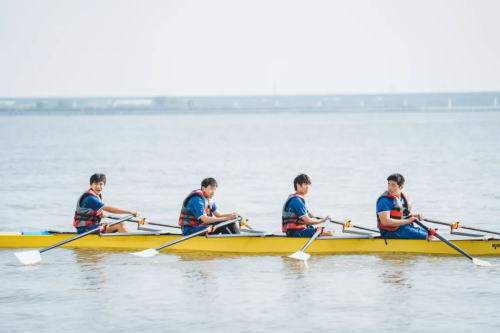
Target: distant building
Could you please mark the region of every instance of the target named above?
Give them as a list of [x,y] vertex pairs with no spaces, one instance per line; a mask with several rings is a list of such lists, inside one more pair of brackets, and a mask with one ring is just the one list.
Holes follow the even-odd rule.
[[46,109],[50,107],[50,103],[47,101],[38,101],[37,103],[36,101],[36,106],[34,107],[38,110],[41,110]]
[[76,101],[70,100],[59,100],[58,103],[58,109],[61,110],[65,110],[74,109],[78,107],[78,105]]
[[149,107],[153,105],[153,100],[149,99],[125,99],[123,100],[115,100],[112,106],[114,108],[140,108]]
[[169,107],[171,104],[171,102],[169,98],[165,97],[158,97],[154,98],[154,103],[157,107],[164,108]]
[[0,101],[0,109],[8,109],[12,108],[15,104],[15,101],[9,100],[3,100],[5,101]]

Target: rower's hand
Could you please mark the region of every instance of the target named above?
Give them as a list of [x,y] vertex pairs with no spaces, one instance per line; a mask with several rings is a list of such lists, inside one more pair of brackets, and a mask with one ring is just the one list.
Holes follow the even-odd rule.
[[137,211],[131,211],[130,213],[134,215],[136,217],[140,216],[140,213]]
[[407,224],[410,224],[414,222],[415,221],[419,221],[418,216],[419,215],[414,215],[410,217],[407,220]]
[[237,218],[239,217],[237,216],[241,216],[237,213],[231,213],[228,218],[228,220],[238,219]]
[[108,216],[103,210],[101,213],[101,218],[106,218]]
[[320,223],[326,222],[326,221],[330,219],[330,218],[328,215],[322,219]]

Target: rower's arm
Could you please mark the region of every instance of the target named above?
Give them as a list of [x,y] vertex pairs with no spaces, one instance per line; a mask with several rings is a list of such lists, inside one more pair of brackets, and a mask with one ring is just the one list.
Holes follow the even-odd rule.
[[135,211],[124,210],[114,207],[107,205],[106,205],[101,208],[101,209],[107,212],[115,214],[135,214],[133,215],[138,216],[140,215],[139,212]]
[[221,214],[220,212],[216,211],[215,210],[212,214],[217,217],[230,217],[232,219],[236,219],[240,214],[235,212],[233,213]]
[[[208,224],[216,223],[218,222],[227,221],[232,219],[230,216],[210,217],[206,215],[203,215],[199,218],[201,219],[203,223]],[[230,214],[225,214],[228,215]]]
[[307,225],[315,225],[320,224],[326,221],[327,218],[329,218],[329,216],[326,216],[326,217],[322,219],[318,219],[314,217],[310,217],[311,216],[307,215],[307,214],[299,218]]
[[415,221],[416,217],[415,216],[409,217],[411,218],[399,220],[390,218],[390,213],[391,212],[387,211],[385,212],[380,212],[378,215],[383,225],[389,227],[398,227]]

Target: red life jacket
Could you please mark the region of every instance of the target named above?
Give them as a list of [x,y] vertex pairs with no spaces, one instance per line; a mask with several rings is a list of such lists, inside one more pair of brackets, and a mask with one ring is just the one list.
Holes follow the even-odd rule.
[[[306,229],[307,225],[302,221],[296,213],[292,212],[287,212],[286,210],[287,206],[291,199],[297,197],[301,199],[305,206],[305,199],[302,195],[296,194],[292,194],[288,196],[288,197],[283,207],[282,212],[282,232],[286,233],[288,229],[289,230],[299,230]],[[308,214],[310,212],[307,210]]]
[[[388,193],[386,190],[377,200],[377,205],[382,198],[387,197],[393,200],[394,207],[390,211],[390,218],[400,220],[405,216],[411,215],[410,208],[411,210],[411,206],[409,203],[407,196],[401,191],[401,195],[405,202],[406,208],[404,208],[400,200],[396,197]],[[379,217],[378,213],[376,213],[377,219],[377,224],[378,228],[384,229],[390,231],[395,231],[400,227],[390,227],[383,225]]]
[[200,196],[204,201],[204,210],[208,217],[212,217],[212,206],[208,199],[204,195],[202,191],[198,189],[191,192],[185,199],[182,206],[179,219],[178,225],[182,227],[183,226],[197,226],[203,223],[201,219],[197,219],[187,207],[190,199],[194,196]]
[[82,194],[80,198],[78,199],[75,212],[73,225],[77,228],[89,226],[100,223],[102,215],[102,209],[95,211],[90,208],[82,208],[82,204],[85,197],[91,195],[99,199],[99,201],[103,201],[102,200],[101,196],[97,196],[93,190],[89,188],[89,190]]

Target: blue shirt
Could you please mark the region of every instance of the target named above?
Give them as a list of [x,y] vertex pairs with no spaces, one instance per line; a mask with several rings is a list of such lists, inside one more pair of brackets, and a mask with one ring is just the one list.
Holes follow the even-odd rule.
[[[395,207],[397,206],[394,201],[396,200],[388,197],[382,197],[377,204],[377,214],[378,214],[382,212],[386,212],[390,211]],[[400,200],[403,206],[403,209],[408,207],[403,197],[402,195]],[[403,215],[406,216],[406,214]]]
[[297,215],[299,218],[305,215],[308,215],[308,211],[302,199],[298,197],[293,197],[288,203],[285,209],[286,212],[291,212]]
[[[198,220],[202,216],[206,214],[205,209],[204,199],[198,195],[194,195],[189,201],[186,207]],[[211,211],[212,213],[218,210],[216,206],[215,203],[211,202]]]
[[100,210],[105,204],[102,202],[96,197],[92,195],[86,195],[82,201],[81,207],[84,208],[89,208],[96,212]]

